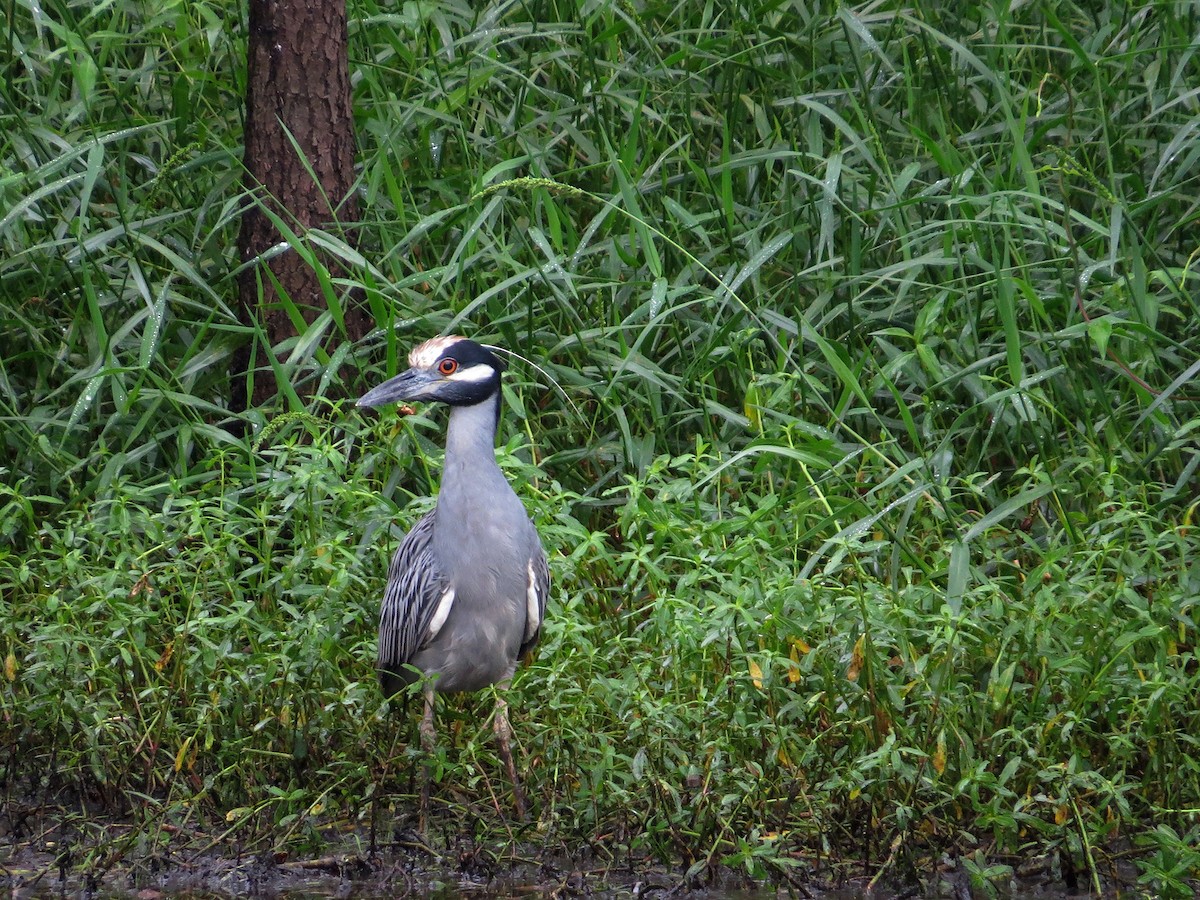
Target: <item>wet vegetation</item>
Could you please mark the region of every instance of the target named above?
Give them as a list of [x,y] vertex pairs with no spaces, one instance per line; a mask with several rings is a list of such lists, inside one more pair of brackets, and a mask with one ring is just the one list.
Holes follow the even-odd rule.
[[953,858],[979,891],[1003,886],[1020,860],[1043,859],[1083,887],[1107,886],[1124,860],[1143,891],[1191,897],[1200,864],[1200,664],[1197,660],[1200,272],[1195,260],[1200,159],[1200,18],[1193,3],[896,4],[352,2],[350,29],[364,221],[294,237],[292,251],[342,261],[326,292],[334,310],[361,289],[381,329],[363,344],[321,351],[333,314],[277,353],[282,380],[309,388],[231,428],[230,355],[249,334],[235,316],[244,40],[236,5],[9,0],[0,88],[0,587],[0,761],[7,842],[69,841],[77,870],[169,856],[182,842],[297,855],[325,853],[332,825],[387,843],[412,810],[420,764],[414,714],[384,705],[373,678],[374,628],[388,554],[436,489],[442,414],[364,415],[346,399],[398,366],[413,342],[456,330],[513,349],[500,456],[544,535],[556,584],[543,642],[510,691],[533,820],[514,823],[482,696],[445,702],[431,842],[465,834],[498,859],[516,846],[614,865],[662,863],[699,882],[719,870],[790,885],[844,871],[901,883]]

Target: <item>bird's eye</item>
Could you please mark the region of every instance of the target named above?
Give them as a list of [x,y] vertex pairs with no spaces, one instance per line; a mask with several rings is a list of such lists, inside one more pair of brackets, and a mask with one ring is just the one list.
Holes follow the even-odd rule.
[[438,370],[441,375],[448,376],[453,374],[458,370],[459,366],[457,360],[450,358],[443,358],[438,364]]

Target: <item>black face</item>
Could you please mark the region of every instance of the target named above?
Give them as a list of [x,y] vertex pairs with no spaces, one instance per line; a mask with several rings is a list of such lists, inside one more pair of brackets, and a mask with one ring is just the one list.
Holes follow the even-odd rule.
[[456,405],[473,405],[498,395],[501,374],[506,366],[496,355],[478,343],[460,337],[432,338],[415,348],[408,356],[411,368],[368,392],[357,403],[361,406],[375,406],[397,401],[430,401]]
[[442,380],[434,386],[434,396],[428,398],[452,405],[472,405],[487,399],[499,390],[501,373],[505,370],[505,364],[492,352],[476,342],[466,339],[459,339],[444,348],[437,358],[434,368]]
[[444,348],[438,358],[439,364],[443,361],[449,359],[457,361],[460,371],[468,369],[476,365],[483,365],[490,366],[498,375],[507,369],[505,363],[489,349],[469,339],[459,338]]

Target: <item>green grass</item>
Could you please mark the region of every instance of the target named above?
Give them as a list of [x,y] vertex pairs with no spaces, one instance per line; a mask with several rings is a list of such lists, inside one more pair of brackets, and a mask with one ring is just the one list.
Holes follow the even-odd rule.
[[[1190,4],[940,4],[798,7],[757,0],[736,4],[353,4],[351,38],[364,222],[295,240],[343,259],[334,293],[365,292],[381,331],[326,358],[305,338],[275,353],[289,380],[316,385],[307,409],[253,413],[247,438],[227,431],[231,351],[248,336],[236,320],[235,232],[240,193],[241,35],[226,4],[11,3],[0,91],[0,536],[0,761],[6,800],[66,787],[120,809],[149,802],[137,834],[149,851],[173,839],[163,824],[229,833],[250,846],[313,847],[326,820],[403,813],[420,760],[412,722],[384,706],[373,681],[374,625],[388,552],[436,488],[442,419],[365,416],[342,399],[399,367],[410,344],[449,329],[503,344],[537,364],[512,367],[501,454],[549,545],[555,592],[543,642],[510,698],[539,828],[516,837],[613,859],[657,858],[701,877],[718,866],[783,882],[832,863],[904,880],[943,853],[961,857],[982,890],[1028,856],[1056,855],[1100,885],[1131,846],[1145,891],[1188,897],[1200,866],[1200,662],[1197,658],[1198,335],[1196,11]],[[482,815],[480,840],[507,842],[506,795],[481,699],[446,704],[437,793],[445,820]]]

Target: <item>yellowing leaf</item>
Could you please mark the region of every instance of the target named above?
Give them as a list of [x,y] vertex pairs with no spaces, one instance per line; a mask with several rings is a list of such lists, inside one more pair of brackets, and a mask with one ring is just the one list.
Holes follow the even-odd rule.
[[1064,805],[1059,805],[1055,811],[1055,823],[1060,826],[1065,824],[1068,820],[1069,814],[1067,807]]
[[847,671],[847,679],[853,682],[857,681],[864,664],[864,654],[865,634],[860,636],[855,645],[852,655],[850,665]]
[[167,644],[159,658],[154,665],[155,670],[161,673],[169,662],[173,655],[174,647],[174,642]]
[[932,759],[932,764],[934,769],[938,775],[943,775],[946,765],[946,749],[944,732],[939,733],[934,753]]
[[755,660],[751,659],[748,662],[749,672],[755,687],[761,690],[763,687],[763,674],[761,669]]
[[763,429],[759,393],[755,384],[751,383],[747,388],[743,404],[743,410],[746,417],[749,421],[752,429],[761,433]]
[[175,757],[174,764],[175,771],[178,772],[182,770],[187,753],[194,737],[189,735],[184,741]]
[[12,682],[16,680],[17,670],[17,661],[14,653],[10,650],[5,659],[4,668],[5,676],[8,681]]

